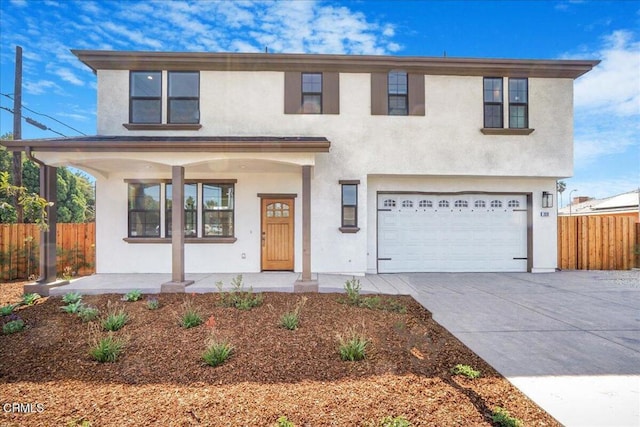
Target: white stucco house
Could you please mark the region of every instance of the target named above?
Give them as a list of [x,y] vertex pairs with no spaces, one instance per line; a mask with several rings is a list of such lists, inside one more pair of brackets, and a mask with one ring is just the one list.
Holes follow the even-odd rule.
[[550,272],[556,269],[556,210],[552,199],[558,179],[573,175],[573,81],[593,68],[598,60],[527,60],[335,55],[87,51],[73,50],[74,54],[97,74],[97,136],[4,142],[10,150],[23,150],[49,168],[66,165],[86,170],[96,178],[96,269],[98,273],[172,272],[174,285],[184,283],[184,273],[292,270],[301,273],[301,284],[313,283],[314,273],[471,272],[491,271]]

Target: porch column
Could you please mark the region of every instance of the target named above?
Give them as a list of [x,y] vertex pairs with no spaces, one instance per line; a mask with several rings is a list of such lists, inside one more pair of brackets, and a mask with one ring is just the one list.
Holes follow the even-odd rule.
[[194,282],[185,280],[184,264],[184,227],[185,223],[184,216],[184,167],[180,166],[173,166],[172,169],[172,265],[172,281],[161,285],[161,292],[185,292],[185,288]]
[[311,269],[311,166],[306,165],[302,167],[302,250],[302,273],[301,277],[294,286],[294,292],[318,292],[318,281],[312,278]]
[[36,283],[42,284],[46,284],[55,282],[57,277],[56,262],[56,237],[57,215],[57,168],[45,165],[40,167],[40,196],[47,200],[51,204],[46,208],[48,223],[48,229],[40,233],[40,255],[39,264],[40,276]]

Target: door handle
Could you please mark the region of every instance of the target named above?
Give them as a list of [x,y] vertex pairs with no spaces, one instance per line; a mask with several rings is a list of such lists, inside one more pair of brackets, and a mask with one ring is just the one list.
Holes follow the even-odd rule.
[[266,232],[263,231],[262,234],[262,239],[261,237],[262,243],[262,247],[265,247],[266,239]]

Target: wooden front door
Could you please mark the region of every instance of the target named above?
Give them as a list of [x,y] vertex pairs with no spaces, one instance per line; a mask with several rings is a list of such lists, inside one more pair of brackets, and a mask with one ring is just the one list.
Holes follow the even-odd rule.
[[290,198],[263,198],[261,204],[261,266],[262,270],[294,270],[294,199]]

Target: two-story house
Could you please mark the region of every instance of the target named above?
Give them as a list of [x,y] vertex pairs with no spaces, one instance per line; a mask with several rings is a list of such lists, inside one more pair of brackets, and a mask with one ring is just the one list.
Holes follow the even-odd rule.
[[8,142],[11,150],[22,150],[50,167],[68,165],[85,170],[96,178],[97,273],[173,272],[174,283],[184,282],[184,273],[294,270],[308,283],[313,273],[466,272],[501,271],[553,272],[556,267],[556,180],[573,175],[573,81],[596,65],[599,61],[478,59],[341,55],[72,51],[97,74],[97,136]]

